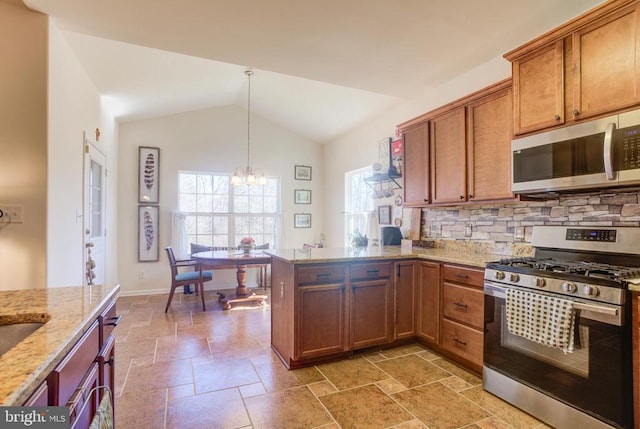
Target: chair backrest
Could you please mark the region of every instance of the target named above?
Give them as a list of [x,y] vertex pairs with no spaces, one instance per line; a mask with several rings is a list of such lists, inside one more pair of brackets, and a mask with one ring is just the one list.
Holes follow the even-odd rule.
[[258,245],[254,248],[257,250],[269,249],[269,242],[259,245]]
[[176,259],[173,251],[172,246],[169,246],[165,248],[167,255],[171,268],[172,274],[174,278],[178,273],[178,269],[176,263]]
[[304,243],[303,246],[303,248],[319,248],[319,244],[314,244]]

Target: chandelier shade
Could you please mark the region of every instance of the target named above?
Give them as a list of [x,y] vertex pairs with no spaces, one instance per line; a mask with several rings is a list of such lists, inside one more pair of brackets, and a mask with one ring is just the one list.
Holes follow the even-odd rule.
[[248,88],[247,95],[248,99],[247,104],[247,160],[245,168],[240,167],[236,168],[231,179],[231,185],[262,185],[266,184],[266,177],[265,177],[262,169],[251,167],[250,158],[251,128],[251,77],[253,73],[252,69],[248,69],[243,72],[248,77]]

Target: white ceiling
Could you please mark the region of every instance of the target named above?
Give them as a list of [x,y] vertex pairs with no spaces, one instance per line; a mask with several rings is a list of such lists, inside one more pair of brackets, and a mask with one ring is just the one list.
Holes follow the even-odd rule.
[[596,0],[225,0],[23,0],[28,7],[53,17],[100,93],[113,99],[119,107],[119,119],[124,121],[230,104],[246,106],[247,90],[245,68],[255,69],[252,79],[252,111],[314,141],[325,142],[357,126],[367,119],[401,101],[426,99],[430,90],[466,71],[497,57],[602,2]]

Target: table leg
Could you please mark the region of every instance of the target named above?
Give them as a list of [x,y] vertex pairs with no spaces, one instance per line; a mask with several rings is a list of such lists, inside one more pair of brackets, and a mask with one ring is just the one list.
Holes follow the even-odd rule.
[[246,273],[247,265],[237,265],[237,282],[236,295],[240,297],[241,296],[247,296],[248,294],[246,286]]

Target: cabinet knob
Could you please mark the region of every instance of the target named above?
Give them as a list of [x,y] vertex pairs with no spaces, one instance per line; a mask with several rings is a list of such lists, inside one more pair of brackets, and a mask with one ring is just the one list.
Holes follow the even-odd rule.
[[576,109],[574,109],[572,113],[573,113],[574,116],[578,116],[580,113],[580,111]]
[[460,195],[460,199],[463,200],[465,199],[464,195]]
[[422,200],[426,203],[428,203],[429,202],[427,198],[425,198]]
[[469,194],[468,197],[468,199],[473,199],[474,198],[472,194]]
[[555,120],[558,121],[561,119],[560,115],[556,114],[554,117]]

